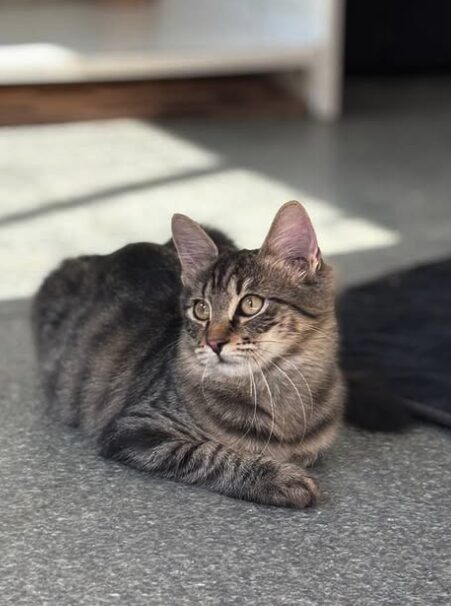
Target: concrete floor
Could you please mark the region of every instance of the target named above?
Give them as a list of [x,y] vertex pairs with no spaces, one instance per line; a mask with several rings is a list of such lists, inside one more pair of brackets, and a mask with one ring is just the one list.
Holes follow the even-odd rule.
[[343,283],[354,283],[397,267],[451,254],[451,83],[405,83],[401,85],[360,85],[350,92],[348,115],[335,127],[287,119],[251,121],[183,120],[152,124],[125,121],[1,130],[0,229],[0,417],[0,601],[7,606],[128,604],[141,605],[239,604],[328,606],[397,604],[444,606],[451,602],[451,544],[449,540],[451,491],[450,433],[433,427],[421,427],[402,436],[373,435],[347,430],[317,474],[328,498],[320,507],[309,512],[274,510],[232,500],[197,489],[157,480],[100,460],[78,434],[55,427],[45,415],[37,396],[28,320],[28,301],[6,300],[29,296],[43,275],[62,257],[80,252],[107,251],[131,239],[166,239],[170,215],[176,210],[227,228],[244,246],[258,246],[276,208],[292,196],[305,200],[317,226],[321,246],[337,264]]

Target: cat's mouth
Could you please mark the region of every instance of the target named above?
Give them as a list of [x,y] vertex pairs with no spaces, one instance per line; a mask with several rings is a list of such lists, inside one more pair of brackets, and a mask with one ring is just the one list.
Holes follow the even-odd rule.
[[234,365],[241,364],[243,361],[243,356],[237,355],[218,354],[218,364]]
[[232,353],[222,353],[216,354],[210,357],[209,362],[218,365],[237,365],[243,363],[245,356],[240,354]]
[[217,353],[213,352],[209,347],[201,346],[195,350],[196,359],[200,370],[204,376],[211,373],[216,373],[232,379],[243,376],[247,376],[254,371],[261,371],[271,363],[269,353],[255,346],[234,348],[225,347],[221,352]]
[[249,371],[249,362],[246,356],[234,354],[222,354],[208,361],[206,367],[206,372],[208,372],[232,379],[241,376],[247,375]]
[[238,366],[248,364],[249,356],[243,352],[223,350],[219,352],[214,352],[208,347],[201,347],[197,349],[196,354],[198,360],[202,366],[217,367],[222,369],[234,367],[237,368]]

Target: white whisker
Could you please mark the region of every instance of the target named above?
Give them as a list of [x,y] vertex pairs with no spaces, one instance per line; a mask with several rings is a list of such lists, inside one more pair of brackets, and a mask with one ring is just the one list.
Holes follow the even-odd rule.
[[269,361],[270,365],[271,364],[286,378],[293,388],[297,396],[299,401],[303,419],[303,431],[301,441],[305,436],[307,425],[307,417],[304,402],[302,397],[296,385],[285,371],[278,365],[273,361]]
[[250,398],[254,400],[253,415],[252,419],[246,432],[240,437],[239,437],[237,441],[232,444],[235,446],[241,443],[249,433],[252,427],[256,425],[257,418],[256,413],[257,415],[257,408],[258,404],[257,395],[257,390],[253,373],[251,366],[250,361],[248,361],[249,376],[250,382],[249,380],[250,392]]
[[257,359],[258,358],[254,358],[255,362],[259,367],[262,377],[269,395],[271,410],[271,414],[272,418],[271,427],[270,433],[266,442],[261,452],[260,451],[260,456],[263,455],[269,445],[271,438],[272,438],[275,426],[275,408],[272,393],[268,382],[261,366]]
[[314,404],[312,392],[310,387],[304,375],[300,369],[291,361],[287,358],[283,356],[280,356],[282,360],[283,360],[291,366],[299,375],[304,382],[309,393],[310,405],[310,416],[313,412]]

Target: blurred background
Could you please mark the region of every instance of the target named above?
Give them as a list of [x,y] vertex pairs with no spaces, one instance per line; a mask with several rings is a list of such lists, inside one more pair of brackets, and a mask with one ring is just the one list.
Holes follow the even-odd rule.
[[356,283],[417,262],[448,256],[451,251],[451,6],[448,1],[332,0],[37,0],[2,0],[0,12],[0,300],[30,297],[48,271],[64,257],[89,252],[109,252],[133,240],[164,242],[169,236],[170,216],[181,211],[199,221],[225,229],[244,248],[258,247],[279,205],[292,198],[303,201],[314,220],[322,250],[337,267],[342,285]]

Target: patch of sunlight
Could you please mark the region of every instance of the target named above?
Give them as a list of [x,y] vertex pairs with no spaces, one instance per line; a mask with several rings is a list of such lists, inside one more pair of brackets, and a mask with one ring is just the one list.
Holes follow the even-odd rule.
[[[125,193],[105,203],[73,207],[0,227],[0,299],[29,296],[34,292],[43,278],[62,258],[83,253],[107,253],[127,243],[135,241],[148,241],[163,242],[170,237],[170,220],[173,212],[182,212],[203,223],[220,227],[235,239],[241,247],[257,248],[263,240],[275,213],[281,204],[290,199],[298,199],[304,203],[313,220],[323,252],[327,255],[395,245],[399,238],[397,233],[360,217],[351,217],[326,201],[306,196],[302,192],[249,170],[231,169],[210,174],[157,184],[146,189]],[[187,149],[192,153],[192,166],[204,162],[214,163],[216,158],[207,156],[201,151],[194,152],[186,142]],[[99,169],[99,179],[105,180],[107,163],[103,164],[92,151],[87,151]],[[152,174],[157,172],[155,164],[162,168],[160,158],[150,155],[146,167]],[[110,163],[110,180],[123,170],[116,160]],[[78,181],[70,178],[70,171],[65,170],[65,175],[77,190]],[[179,169],[189,164],[189,158],[179,159]],[[48,199],[48,192],[41,189],[40,196],[43,201]],[[135,151],[134,156],[142,164],[142,154]],[[85,175],[92,180],[89,170],[85,167]],[[58,175],[60,186],[64,176]],[[182,143],[172,142],[176,147]],[[106,130],[104,136],[111,137]]]
[[69,209],[71,200],[100,191],[137,185],[143,188],[145,199],[148,195],[145,187],[151,188],[154,183],[161,183],[172,178],[208,170],[220,166],[221,160],[220,156],[167,132],[153,124],[131,119],[85,122],[68,124],[2,128],[0,139],[0,219],[23,212],[33,211],[55,202],[67,203]]
[[51,43],[44,42],[42,43],[26,43],[0,46],[0,68],[3,73],[14,72],[18,70],[34,70],[37,68],[47,69],[51,67],[55,67],[62,68],[77,61],[78,54],[75,52],[63,46]]

